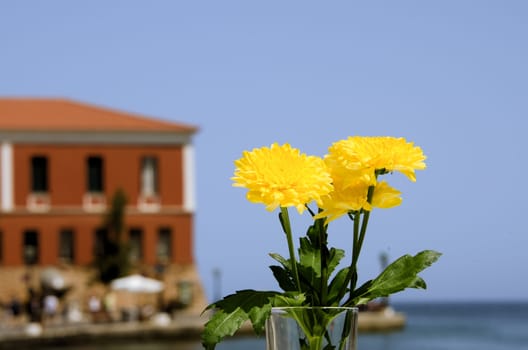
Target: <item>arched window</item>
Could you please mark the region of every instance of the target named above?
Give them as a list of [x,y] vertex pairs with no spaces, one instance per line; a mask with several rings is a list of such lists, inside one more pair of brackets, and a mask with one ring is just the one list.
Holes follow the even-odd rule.
[[141,167],[141,195],[152,196],[158,194],[158,162],[156,157],[152,156],[143,157]]
[[87,188],[88,192],[104,192],[103,167],[103,159],[98,156],[90,156],[87,160]]
[[35,156],[31,158],[31,192],[48,192],[48,161],[47,157],[43,156]]

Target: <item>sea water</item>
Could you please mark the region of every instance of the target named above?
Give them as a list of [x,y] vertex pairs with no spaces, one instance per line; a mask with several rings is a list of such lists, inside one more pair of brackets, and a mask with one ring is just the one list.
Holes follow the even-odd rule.
[[[396,310],[405,313],[407,321],[406,326],[403,330],[389,333],[359,334],[358,343],[358,350],[521,350],[528,349],[528,302],[516,303],[491,303],[457,302],[455,303],[423,303],[393,304]],[[140,343],[125,345],[108,345],[65,347],[60,349],[75,350],[197,350],[203,349],[198,341],[188,342]],[[265,350],[265,338],[245,337],[226,340],[217,346],[217,350]]]
[[528,303],[469,303],[404,304],[395,307],[407,315],[407,325],[403,331],[384,334],[363,334],[358,337],[358,348],[368,350],[488,350],[513,350],[528,349]]

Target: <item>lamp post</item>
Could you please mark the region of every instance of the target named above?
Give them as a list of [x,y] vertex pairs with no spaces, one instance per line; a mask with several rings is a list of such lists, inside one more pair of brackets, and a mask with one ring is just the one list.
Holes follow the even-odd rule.
[[222,295],[221,286],[221,270],[218,268],[214,268],[213,271],[213,300],[217,300],[221,299]]

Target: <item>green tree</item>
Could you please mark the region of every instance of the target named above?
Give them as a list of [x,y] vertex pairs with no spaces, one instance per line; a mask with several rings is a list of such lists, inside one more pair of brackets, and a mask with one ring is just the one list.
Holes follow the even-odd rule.
[[111,206],[105,214],[103,218],[102,244],[102,252],[96,256],[94,264],[97,270],[97,279],[103,283],[107,284],[116,278],[124,276],[128,273],[130,268],[129,253],[129,245],[124,241],[125,221],[125,210],[127,202],[127,198],[125,193],[122,189],[118,189],[114,194],[112,198]]

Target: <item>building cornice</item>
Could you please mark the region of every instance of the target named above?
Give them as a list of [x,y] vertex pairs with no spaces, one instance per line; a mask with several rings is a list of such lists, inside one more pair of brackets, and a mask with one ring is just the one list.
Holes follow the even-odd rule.
[[[9,211],[0,210],[0,214],[6,217],[27,216],[37,217],[38,216],[66,216],[71,215],[76,216],[78,215],[100,217],[106,213],[106,210],[100,211],[88,211],[79,206],[51,206],[48,210],[39,212],[32,211],[27,208],[28,207],[18,206]],[[128,206],[125,210],[125,215],[157,216],[170,215],[192,215],[196,213],[192,212],[181,206],[171,205],[161,206],[158,211],[153,212],[151,211],[143,211],[134,206]]]
[[0,130],[0,142],[39,144],[124,144],[177,145],[190,144],[193,133],[171,132],[141,131],[72,131],[68,132],[64,131],[30,131],[8,130]]

